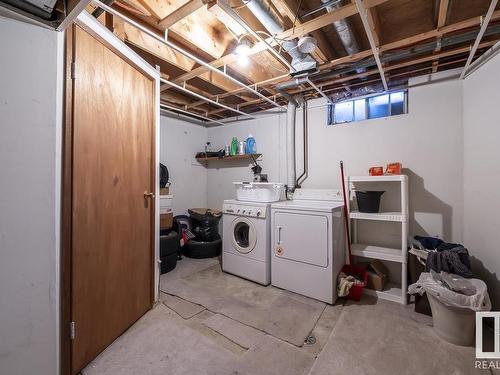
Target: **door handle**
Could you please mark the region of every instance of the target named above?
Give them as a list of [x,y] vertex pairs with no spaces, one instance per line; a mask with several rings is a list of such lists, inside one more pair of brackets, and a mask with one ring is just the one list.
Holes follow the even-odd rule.
[[281,243],[281,233],[282,227],[280,226],[277,227],[278,231],[278,237],[277,244],[280,245]]
[[151,198],[149,199],[153,199],[155,198],[155,194],[153,192],[149,192],[145,191],[144,194],[144,198],[146,199]]

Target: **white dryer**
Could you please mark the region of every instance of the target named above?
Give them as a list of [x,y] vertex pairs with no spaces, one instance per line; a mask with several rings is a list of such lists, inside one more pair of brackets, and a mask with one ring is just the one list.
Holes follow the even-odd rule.
[[222,267],[223,271],[251,280],[264,285],[268,285],[271,279],[270,270],[270,203],[264,203],[248,202],[233,200],[225,200],[223,204],[223,234]]
[[272,285],[332,304],[337,300],[337,277],[345,261],[346,249],[342,194],[336,190],[310,189],[296,189],[293,200],[279,202],[271,204],[272,250],[271,261]]

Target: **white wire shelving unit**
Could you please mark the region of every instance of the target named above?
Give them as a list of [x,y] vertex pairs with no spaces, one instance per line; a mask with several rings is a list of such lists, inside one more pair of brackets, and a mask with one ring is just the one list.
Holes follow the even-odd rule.
[[[407,292],[407,250],[409,223],[408,180],[408,176],[404,175],[386,175],[382,176],[349,176],[347,180],[349,189],[349,201],[350,203],[355,187],[361,190],[364,183],[371,186],[381,184],[380,190],[384,190],[383,186],[389,183],[400,183],[400,204],[401,210],[396,212],[364,213],[349,209],[349,217],[351,221],[352,233],[352,255],[361,257],[394,262],[401,264],[401,283],[399,284],[389,282],[384,291],[377,291],[365,288],[364,293],[375,295],[380,298],[404,304],[408,303]],[[401,246],[397,248],[378,246],[358,242],[358,227],[357,222],[360,220],[367,220],[387,222],[396,222],[401,224]]]

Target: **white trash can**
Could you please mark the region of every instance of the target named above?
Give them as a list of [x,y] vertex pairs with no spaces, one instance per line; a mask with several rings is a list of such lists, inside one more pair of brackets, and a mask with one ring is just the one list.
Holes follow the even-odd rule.
[[443,286],[432,277],[430,273],[422,273],[419,279],[416,283],[409,286],[408,290],[410,294],[420,293],[419,294],[427,293],[432,312],[433,320],[433,327],[436,333],[446,341],[456,345],[466,346],[470,346],[474,343],[475,333],[475,311],[489,311],[491,307],[486,285],[482,280],[476,279],[467,279],[476,289],[476,293],[470,296],[455,292]]

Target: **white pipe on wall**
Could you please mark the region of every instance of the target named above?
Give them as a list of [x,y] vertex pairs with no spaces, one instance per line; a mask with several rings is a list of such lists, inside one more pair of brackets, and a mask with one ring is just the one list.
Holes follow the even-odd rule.
[[295,134],[296,112],[296,105],[293,101],[289,101],[287,107],[287,125],[286,129],[287,161],[286,159],[287,167],[287,193],[292,193],[295,189],[296,174],[295,161]]

